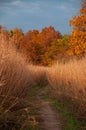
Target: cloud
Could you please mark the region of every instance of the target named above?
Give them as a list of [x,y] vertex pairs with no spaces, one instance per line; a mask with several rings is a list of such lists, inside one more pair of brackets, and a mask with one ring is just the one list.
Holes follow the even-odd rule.
[[[22,12],[23,11],[24,12],[31,13],[35,13],[41,11],[40,4],[38,1],[33,2],[29,1],[16,0],[14,1],[4,2],[0,2],[0,6],[1,4],[0,9],[7,9],[3,11],[6,11],[4,12],[9,11],[9,13],[11,9],[12,10],[14,7],[15,9],[15,13],[18,9],[19,10]],[[12,13],[13,12],[11,12],[11,13]]]
[[75,11],[76,9],[74,5],[74,3],[71,3],[72,0],[69,1],[71,2],[63,1],[62,3],[61,3],[57,5],[56,4],[56,8],[60,11],[65,12],[63,13],[67,12],[65,13],[70,13],[71,11]]
[[62,32],[65,32],[65,28],[69,25],[67,25],[68,21],[75,13],[78,9],[80,4],[79,3],[80,0],[0,0],[0,24],[1,24],[9,28],[17,27],[22,28],[23,28],[25,32],[28,28],[31,29],[37,28],[38,29],[43,28],[41,27],[52,25],[56,27],[58,31],[59,30],[62,30]]
[[14,1],[13,1],[9,3],[9,6],[18,6],[18,7],[22,5],[22,1],[18,0]]
[[57,5],[57,9],[64,10],[68,8],[63,4],[59,5]]
[[12,0],[10,1],[0,1],[0,5],[3,7],[10,6],[21,6],[22,2],[21,0],[17,0],[13,1]]

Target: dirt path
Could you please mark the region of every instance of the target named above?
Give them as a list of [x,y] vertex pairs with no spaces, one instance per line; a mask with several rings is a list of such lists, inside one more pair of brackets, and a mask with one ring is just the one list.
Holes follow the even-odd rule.
[[42,126],[42,130],[62,130],[61,127],[61,122],[59,121],[61,121],[59,112],[54,110],[51,105],[51,102],[49,101],[45,101],[43,98],[43,94],[46,93],[46,90],[45,90],[41,92],[39,96],[38,94],[37,101],[39,102],[40,106],[38,113],[40,117],[42,120],[41,124]]
[[39,113],[41,117],[43,120],[42,124],[44,127],[44,129],[49,130],[61,130],[61,126],[60,121],[59,114],[54,112],[54,111],[50,105],[48,102],[46,105],[42,106],[42,109],[41,107]]

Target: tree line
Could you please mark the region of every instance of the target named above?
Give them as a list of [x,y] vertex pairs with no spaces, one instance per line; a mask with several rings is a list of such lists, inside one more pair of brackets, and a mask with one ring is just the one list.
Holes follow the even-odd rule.
[[29,30],[29,31],[25,33],[21,30],[23,29],[15,28],[11,30],[6,30],[1,24],[0,29],[0,35],[3,35],[1,36],[7,39],[5,40],[12,40],[12,42],[14,45],[17,51],[23,55],[26,58],[27,62],[30,62],[34,64],[41,65],[50,65],[56,61],[60,61],[60,62],[70,57],[74,56],[81,57],[85,55],[86,51],[86,1],[84,0],[81,5],[78,15],[74,16],[69,22],[70,26],[73,26],[73,28],[70,35],[64,34],[66,35],[63,35],[52,26],[46,27],[41,30],[42,31],[36,30]]

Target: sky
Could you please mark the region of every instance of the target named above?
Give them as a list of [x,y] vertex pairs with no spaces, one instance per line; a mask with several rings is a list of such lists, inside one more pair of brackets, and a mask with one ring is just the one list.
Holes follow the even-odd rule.
[[71,28],[68,23],[68,22],[75,14],[76,16],[80,8],[81,0],[0,0],[0,25],[2,25],[7,29],[11,29],[16,28],[14,27],[20,28],[25,32],[29,31],[27,30],[32,30],[36,29],[40,31],[41,29],[45,27],[52,26],[58,31],[62,34],[69,34],[71,30]]

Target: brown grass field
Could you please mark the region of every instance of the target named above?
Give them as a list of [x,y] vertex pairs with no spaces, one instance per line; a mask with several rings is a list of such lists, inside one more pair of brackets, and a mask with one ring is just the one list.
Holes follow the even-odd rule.
[[[10,40],[7,41],[6,38],[0,37],[0,108],[2,112],[2,116],[4,112],[5,113],[9,112],[21,99],[25,98],[29,90],[34,86],[34,87],[38,85],[41,87],[41,84],[45,86],[45,85],[49,84],[51,89],[51,90],[55,96],[61,98],[64,102],[67,98],[68,103],[71,104],[72,108],[72,111],[77,112],[76,115],[79,118],[86,120],[86,57],[83,58],[79,60],[73,59],[64,64],[56,62],[58,63],[50,67],[36,66],[26,64],[25,60],[21,57],[19,53],[13,48],[15,48],[12,44]],[[76,103],[75,105],[71,103]],[[76,110],[74,109],[77,108]]]
[[[12,41],[6,39],[6,37],[0,37],[0,129],[7,130],[14,128],[14,126],[16,127],[17,123],[16,125],[17,117],[20,121],[17,122],[19,127],[21,126],[22,114],[24,113],[23,111],[19,112],[17,111],[27,106],[27,102],[25,105],[26,100],[25,99],[27,96],[29,89],[34,86],[34,83],[33,78],[29,69],[27,66],[25,61],[15,49],[16,48],[12,45]],[[16,117],[15,113],[16,111],[17,115]],[[22,123],[23,124],[24,120]]]
[[[75,108],[75,106],[77,106],[76,112],[77,116],[81,116],[81,117],[86,119],[86,57],[85,57],[80,60],[76,60],[76,59],[71,60],[68,62],[64,64],[60,64],[58,63],[49,68],[47,76],[48,78],[49,83],[54,93],[57,97],[63,98],[63,100],[65,100],[69,98],[68,103],[71,104],[72,108],[73,111]],[[75,102],[73,106],[72,102]],[[75,104],[76,102],[76,105]],[[81,115],[78,115],[79,114]]]

